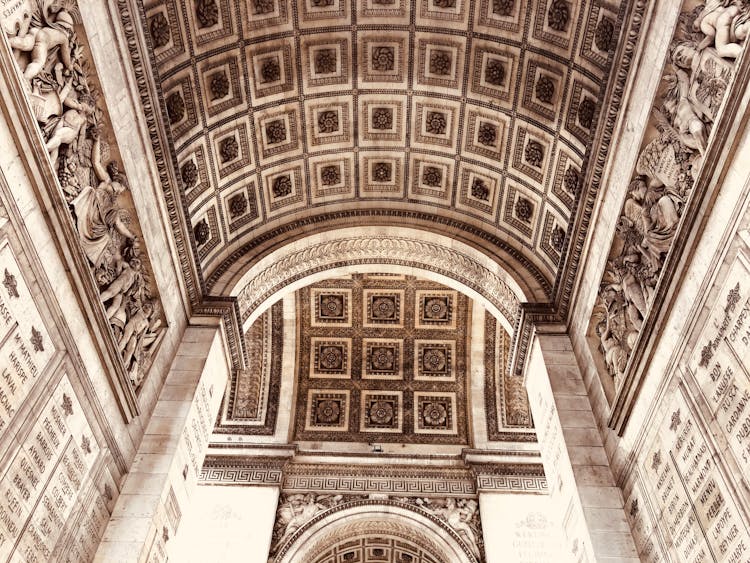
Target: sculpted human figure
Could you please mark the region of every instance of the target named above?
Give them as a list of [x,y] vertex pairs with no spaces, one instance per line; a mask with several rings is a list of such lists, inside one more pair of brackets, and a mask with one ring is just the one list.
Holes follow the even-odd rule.
[[144,302],[141,306],[133,308],[129,319],[124,327],[118,343],[120,352],[123,353],[123,360],[126,366],[129,364],[135,350],[138,337],[149,327],[149,318],[153,311],[153,305],[149,302]]
[[458,502],[452,497],[445,498],[445,507],[434,504],[430,499],[417,499],[416,503],[422,508],[431,513],[442,518],[452,528],[460,535],[478,558],[480,557],[477,536],[469,523],[477,509],[477,503],[473,500],[459,500]]
[[100,183],[96,188],[89,186],[84,187],[78,195],[72,202],[76,216],[79,235],[85,253],[95,267],[99,267],[102,263],[105,252],[112,238],[112,232],[116,231],[127,239],[136,239],[135,235],[131,232],[125,223],[126,212],[118,207],[116,201],[119,195],[126,189],[124,185],[118,181],[112,179],[101,163],[100,146],[100,140],[97,136],[94,143],[91,157],[93,167]]
[[125,317],[127,304],[126,295],[132,288],[139,289],[139,282],[141,278],[141,261],[137,258],[132,258],[129,263],[125,261],[122,265],[122,270],[115,280],[102,292],[100,297],[103,303],[113,300],[107,308],[107,315],[109,320],[123,328],[126,321],[119,317]]
[[605,320],[597,324],[596,331],[600,339],[601,348],[604,355],[605,362],[608,367],[618,388],[627,362],[627,353],[615,337],[610,327],[610,317],[608,314]]
[[323,504],[317,502],[314,494],[309,493],[305,495],[301,494],[295,494],[288,497],[287,501],[281,508],[279,512],[279,518],[284,528],[284,532],[271,551],[275,551],[298,529],[311,519],[319,512],[328,508]]
[[[93,107],[85,103],[80,102],[71,95],[66,95],[62,100],[62,106],[66,109],[52,131],[49,139],[46,144],[46,148],[49,153],[54,168],[57,168],[59,149],[63,144],[69,145],[74,143],[85,128],[89,117],[93,111]],[[66,83],[66,88],[70,87]]]
[[747,9],[743,11],[735,0],[707,0],[706,4],[695,20],[693,26],[696,31],[700,30],[705,36],[697,49],[701,50],[713,45],[720,57],[738,58],[742,51],[742,44],[750,31],[750,15]]
[[65,9],[60,9],[52,16],[49,12],[49,4],[45,1],[41,11],[41,16],[43,20],[43,25],[38,27],[32,26],[24,33],[8,39],[11,47],[20,51],[31,53],[31,60],[23,70],[24,76],[29,82],[43,70],[50,52],[58,46],[60,59],[67,69],[72,69],[71,48],[70,41],[74,26],[74,21],[71,15]]
[[687,147],[698,150],[703,155],[705,151],[707,133],[705,124],[701,116],[700,110],[693,105],[689,98],[690,78],[685,70],[677,68],[674,74],[664,78],[673,82],[664,103],[665,109],[669,112],[672,118],[672,125],[677,132],[680,141]]
[[640,281],[633,271],[640,260],[638,256],[632,254],[619,257],[613,261],[613,266],[620,279],[619,283],[613,283],[608,285],[605,290],[621,291],[626,303],[626,311],[631,322],[636,330],[640,331],[648,309],[646,293]]

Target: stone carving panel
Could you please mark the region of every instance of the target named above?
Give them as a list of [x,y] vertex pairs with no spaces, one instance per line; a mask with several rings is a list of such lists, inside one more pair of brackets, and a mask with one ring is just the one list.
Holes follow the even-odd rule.
[[509,360],[511,337],[490,313],[486,312],[484,325],[485,337],[485,403],[488,439],[493,440],[502,440],[506,439],[526,441],[537,441],[523,377],[510,372]]
[[273,434],[278,413],[284,343],[283,334],[283,306],[280,300],[261,316],[245,333],[245,346],[248,356],[246,367],[237,371],[231,379],[225,395],[215,427],[215,431],[222,434],[243,434],[254,435]]
[[[141,385],[164,330],[164,321],[158,294],[128,187],[128,181],[120,167],[118,151],[87,49],[86,41],[75,2],[59,3],[39,2],[22,25],[13,25],[8,34],[8,41],[16,57],[23,85],[47,150],[52,168],[59,181],[60,193],[55,195],[71,209],[70,218],[78,234],[80,247],[89,265],[93,287],[97,288],[122,364],[135,390]],[[176,123],[182,121],[186,113],[184,97],[174,92],[167,105],[169,119]],[[156,38],[164,40],[163,26],[158,18],[150,22]],[[19,4],[17,13],[24,13],[24,8]]]
[[[663,77],[665,87],[660,90],[654,105],[648,131],[640,152],[616,230],[592,320],[598,354],[618,390],[625,382],[628,363],[645,322],[653,306],[666,261],[679,230],[691,228],[679,221],[692,200],[693,188],[700,176],[709,137],[730,84],[736,59],[742,51],[750,8],[739,2],[711,2],[693,9],[685,6],[670,45],[667,64]],[[579,106],[578,123],[583,125],[588,110]],[[587,94],[581,94],[581,105],[585,102]]]
[[467,345],[469,314],[469,299],[438,284],[408,276],[379,276],[371,274],[357,274],[317,283],[298,292],[299,342],[297,356],[297,411],[295,417],[295,439],[301,441],[349,441],[369,443],[373,441],[468,444],[466,379],[468,371]]

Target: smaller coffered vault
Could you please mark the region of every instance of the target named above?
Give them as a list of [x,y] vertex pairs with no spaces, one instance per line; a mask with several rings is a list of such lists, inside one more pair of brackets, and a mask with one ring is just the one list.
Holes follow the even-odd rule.
[[354,275],[347,279],[332,279],[300,290],[297,295],[299,338],[297,349],[297,405],[295,421],[295,438],[299,441],[377,441],[468,444],[467,379],[468,365],[467,344],[470,321],[470,302],[468,298],[441,285],[407,276],[373,275]]
[[489,312],[462,293],[438,283],[409,275],[369,273],[353,274],[315,282],[271,306],[247,328],[244,338],[248,357],[247,368],[236,371],[228,385],[215,431],[228,441],[245,436],[287,433],[277,426],[278,412],[286,410],[279,402],[294,406],[289,426],[289,439],[304,448],[319,448],[315,444],[341,442],[409,444],[414,446],[434,444],[465,447],[477,445],[472,415],[481,411],[481,441],[536,442],[523,379],[508,372],[511,336]]

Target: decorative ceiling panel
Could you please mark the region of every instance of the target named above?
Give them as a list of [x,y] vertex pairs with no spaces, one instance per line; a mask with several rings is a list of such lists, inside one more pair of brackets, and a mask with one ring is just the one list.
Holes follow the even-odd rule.
[[302,441],[331,441],[468,444],[467,413],[468,344],[471,301],[462,294],[435,283],[406,276],[355,275],[349,278],[324,281],[298,291],[297,401],[295,421],[295,439]]
[[144,2],[145,30],[151,44],[174,153],[204,277],[211,283],[211,273],[238,256],[237,249],[285,226],[313,216],[341,220],[387,222],[416,217],[441,229],[464,230],[522,255],[529,267],[552,283],[560,260],[608,76],[607,64],[619,33],[620,1],[515,0],[212,0],[179,2],[162,0]]

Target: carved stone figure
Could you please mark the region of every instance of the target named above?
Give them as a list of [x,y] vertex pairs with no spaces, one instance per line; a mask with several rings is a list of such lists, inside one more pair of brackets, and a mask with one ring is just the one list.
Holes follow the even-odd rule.
[[595,324],[600,349],[611,376],[621,385],[627,360],[649,311],[661,273],[677,232],[681,216],[700,171],[711,128],[728,89],[735,59],[739,56],[750,29],[750,5],[741,0],[709,0],[702,9],[682,14],[670,50],[670,63],[664,75],[666,86],[652,112],[652,135],[642,148],[636,164],[636,175],[630,183],[601,286],[596,308],[601,316]]
[[331,495],[307,493],[308,494],[292,494],[288,496],[280,504],[277,514],[277,519],[274,529],[272,544],[270,552],[274,554],[295,532],[320,512],[336,506],[345,501],[343,495]]
[[456,499],[449,497],[445,499],[416,499],[416,503],[419,507],[445,521],[459,535],[466,545],[470,548],[477,559],[482,560],[479,542],[479,530],[475,522],[478,518],[478,503],[472,499]]
[[65,199],[68,203],[84,254],[88,260],[126,372],[135,388],[139,386],[150,364],[151,354],[163,334],[161,310],[155,288],[149,279],[145,255],[141,250],[133,216],[125,208],[127,185],[115,162],[104,165],[103,160],[109,158],[109,147],[103,138],[106,123],[89,84],[89,67],[76,34],[77,8],[72,0],[36,0],[37,10],[9,41],[16,53],[31,107],[37,120]]
[[102,165],[100,159],[100,141],[98,137],[94,143],[92,158],[92,166],[100,182],[97,187],[87,186],[82,189],[78,196],[72,203],[77,220],[77,225],[84,252],[95,267],[102,266],[105,251],[110,244],[115,231],[129,239],[134,239],[135,235],[130,231],[125,223],[126,213],[117,206],[117,197],[126,190],[125,186],[121,183],[112,179]]
[[47,0],[40,0],[40,11],[34,16],[38,21],[38,25],[31,25],[24,34],[9,38],[10,47],[19,51],[30,53],[30,60],[25,65],[23,72],[25,78],[30,81],[40,73],[46,64],[50,53],[57,48],[57,52],[62,62],[69,71],[73,66],[71,55],[70,42],[75,22],[71,14],[66,10],[55,6],[53,1]]
[[719,56],[729,58],[738,58],[742,51],[742,44],[750,31],[750,14],[745,8],[743,12],[744,3],[733,0],[708,0],[702,10],[695,19],[693,26],[696,31],[700,30],[705,36],[699,47],[701,50],[714,45]]

